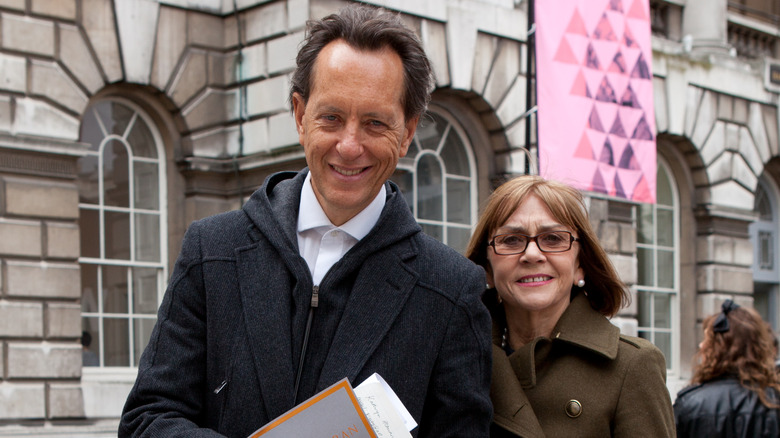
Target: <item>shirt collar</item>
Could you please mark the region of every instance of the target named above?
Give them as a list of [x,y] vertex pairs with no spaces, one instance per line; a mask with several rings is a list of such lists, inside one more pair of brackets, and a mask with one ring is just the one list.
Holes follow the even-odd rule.
[[[299,207],[297,231],[300,233],[309,230],[322,227],[329,229],[336,228],[328,218],[317,199],[311,183],[311,172],[306,175],[302,188]],[[338,228],[356,239],[360,240],[367,235],[377,222],[385,205],[386,197],[386,189],[383,183],[378,194],[369,205],[354,217]]]

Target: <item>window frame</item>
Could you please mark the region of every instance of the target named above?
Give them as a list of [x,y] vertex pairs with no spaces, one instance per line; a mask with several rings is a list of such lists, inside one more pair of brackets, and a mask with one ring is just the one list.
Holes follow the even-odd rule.
[[[637,302],[637,332],[640,336],[644,333],[651,335],[644,338],[654,343],[656,333],[670,333],[670,350],[671,358],[666,357],[667,369],[667,377],[674,377],[680,375],[681,347],[680,324],[680,303],[681,293],[680,276],[681,272],[680,259],[680,194],[671,167],[663,157],[658,154],[657,159],[657,167],[665,173],[671,193],[672,206],[663,206],[663,210],[671,212],[673,225],[671,245],[658,245],[658,218],[659,204],[652,204],[653,243],[641,243],[637,238],[637,265],[641,266],[640,250],[647,250],[652,251],[653,259],[653,285],[641,284],[638,275],[634,290]],[[640,324],[639,316],[642,312],[639,297],[640,293],[649,293],[651,298],[658,294],[671,296],[669,308],[670,328],[655,328],[655,306],[651,304],[649,319],[651,323],[648,327]],[[668,275],[659,272],[658,259],[658,249],[671,250],[674,275],[671,288],[658,286],[659,275]],[[637,230],[641,229],[642,217],[636,217]]]
[[[757,309],[776,332],[780,323],[780,310],[777,306],[780,292],[780,263],[778,259],[780,246],[780,215],[778,209],[778,199],[780,199],[780,190],[774,182],[765,176],[758,179],[757,194],[761,190],[768,201],[771,215],[771,221],[764,220],[759,213],[754,202],[754,210],[757,214],[754,222],[749,225],[748,230],[753,248],[753,260],[752,269],[754,286],[753,291],[753,298]],[[759,236],[767,231],[771,235],[770,240],[773,252],[772,269],[761,269],[761,263],[760,254],[761,248]],[[755,201],[760,200],[756,196]],[[760,300],[758,295],[762,295]]]
[[[448,123],[439,139],[435,149],[426,149],[422,147],[418,137],[419,128],[412,141],[417,147],[419,151],[413,158],[408,156],[400,158],[396,168],[396,172],[391,179],[395,181],[400,173],[412,174],[412,194],[405,193],[406,198],[412,203],[410,207],[416,220],[424,229],[426,225],[440,226],[442,230],[442,242],[449,245],[448,231],[452,228],[461,229],[470,234],[477,220],[478,208],[477,166],[472,144],[466,130],[455,116],[440,105],[431,102],[428,112],[443,118]],[[418,164],[426,157],[434,157],[443,171],[442,176],[442,220],[420,218],[419,213],[420,209],[419,180]],[[447,189],[447,178],[469,182],[469,200],[468,213],[469,223],[465,224],[449,221],[447,207],[451,201]],[[446,172],[447,167],[441,154],[445,141],[453,132],[460,140],[467,160],[469,176],[466,177]],[[465,250],[465,247],[456,249]],[[424,119],[419,123],[424,124]]]
[[[97,267],[96,312],[85,312],[83,306],[81,310],[82,325],[89,318],[97,318],[98,339],[92,339],[99,344],[99,366],[82,367],[83,373],[98,376],[123,376],[126,372],[134,374],[138,370],[136,364],[144,348],[135,351],[135,320],[157,320],[156,311],[160,306],[168,280],[168,249],[167,245],[168,223],[166,155],[162,136],[157,125],[148,113],[132,101],[121,97],[111,96],[92,102],[85,112],[94,111],[96,106],[102,104],[120,104],[133,112],[122,135],[107,133],[100,117],[96,117],[102,137],[97,151],[91,150],[87,152],[87,156],[98,157],[98,204],[84,203],[79,200],[79,211],[89,210],[98,212],[100,230],[98,232],[100,240],[98,257],[79,256],[79,266],[90,265]],[[104,172],[103,153],[108,144],[113,141],[120,141],[128,151],[128,163],[157,163],[157,187],[158,205],[156,210],[136,207],[136,188],[134,171],[128,173],[128,207],[106,206],[103,184]],[[101,267],[127,267],[127,313],[114,313],[106,312],[103,306],[103,284]],[[128,366],[105,366],[105,338],[103,318],[127,319],[128,353]],[[127,214],[129,221],[129,238],[130,246],[128,259],[106,258],[105,249],[106,234],[105,230],[106,222],[103,213],[107,211]],[[154,262],[137,260],[137,241],[135,221],[139,213],[157,215],[159,228],[159,260]],[[146,268],[157,269],[156,287],[157,291],[154,313],[134,312],[133,294],[134,268]],[[152,136],[157,157],[150,158],[135,154],[131,145],[124,140],[139,120],[144,123]]]

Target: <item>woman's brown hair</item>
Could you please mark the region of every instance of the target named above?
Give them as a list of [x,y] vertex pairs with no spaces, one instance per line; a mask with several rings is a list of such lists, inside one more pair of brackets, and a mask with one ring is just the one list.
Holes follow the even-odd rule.
[[590,223],[585,205],[581,194],[578,190],[559,182],[532,175],[524,175],[513,179],[503,184],[492,193],[471,237],[466,253],[467,257],[490,273],[491,268],[487,258],[488,244],[496,230],[504,224],[526,198],[532,194],[539,197],[558,221],[574,230],[579,239],[579,263],[585,275],[587,297],[592,307],[607,317],[613,316],[629,301],[625,285],[620,279],[607,254],[600,244]]
[[[765,389],[771,387],[780,392],[780,384],[774,361],[775,354],[774,337],[769,326],[753,308],[735,307],[726,314],[720,313],[709,316],[703,321],[704,339],[696,355],[698,364],[694,367],[692,383],[699,384],[725,376],[735,376],[743,386],[755,392],[766,407],[773,408],[780,408],[780,406],[768,399]],[[728,319],[726,330],[714,330],[714,326],[719,317]]]

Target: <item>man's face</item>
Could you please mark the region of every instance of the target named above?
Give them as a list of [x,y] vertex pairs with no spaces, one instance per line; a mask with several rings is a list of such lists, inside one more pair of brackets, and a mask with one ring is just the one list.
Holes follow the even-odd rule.
[[375,198],[383,184],[393,172],[400,157],[405,156],[416,129],[418,118],[405,120],[402,102],[404,90],[403,65],[397,53],[388,48],[377,51],[358,51],[340,39],[325,46],[318,56],[314,67],[310,97],[306,104],[297,92],[293,96],[294,114],[301,144],[304,148],[312,179],[313,190],[324,211],[334,225],[342,225],[361,211]]

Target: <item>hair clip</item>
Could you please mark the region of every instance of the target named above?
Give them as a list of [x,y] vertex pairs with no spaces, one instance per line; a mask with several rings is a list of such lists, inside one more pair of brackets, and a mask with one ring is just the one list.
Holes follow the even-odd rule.
[[730,327],[728,318],[727,317],[728,313],[735,309],[739,308],[740,306],[730,299],[723,302],[721,307],[722,309],[721,313],[717,316],[713,324],[712,330],[716,333],[721,333],[729,331]]

